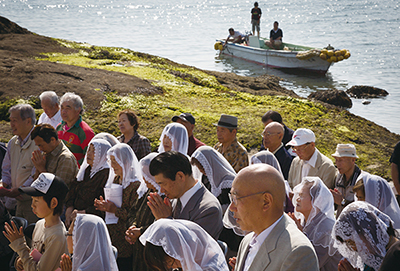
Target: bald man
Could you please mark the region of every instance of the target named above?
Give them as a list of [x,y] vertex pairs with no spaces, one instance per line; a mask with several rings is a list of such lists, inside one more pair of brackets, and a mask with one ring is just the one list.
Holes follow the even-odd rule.
[[263,144],[265,148],[274,154],[278,161],[285,179],[287,180],[290,168],[293,158],[285,148],[282,142],[285,133],[284,126],[279,123],[274,121],[265,126],[262,136],[263,138]]
[[[272,270],[319,270],[317,256],[311,243],[303,233],[296,227],[291,218],[284,214],[285,188],[283,179],[278,171],[271,166],[264,164],[256,164],[247,167],[241,170],[236,177],[232,185],[230,197],[232,202],[229,208],[234,214],[236,220],[242,230],[253,232],[245,236],[240,245],[236,260],[235,271],[261,270],[265,271]],[[231,259],[231,263],[235,261]]]

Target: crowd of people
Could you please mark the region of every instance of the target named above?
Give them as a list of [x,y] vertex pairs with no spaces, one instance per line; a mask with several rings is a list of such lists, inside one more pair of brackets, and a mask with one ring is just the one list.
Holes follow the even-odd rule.
[[394,188],[385,180],[362,170],[356,165],[357,155],[355,146],[351,144],[338,144],[332,156],[336,165],[316,148],[316,136],[311,129],[303,128],[293,131],[285,125],[280,114],[274,111],[265,112],[261,120],[264,126],[260,151],[251,157],[244,146],[237,140],[238,120],[236,116],[222,114],[215,125],[217,142],[213,147],[206,145],[194,136],[195,118],[191,113],[183,113],[172,118],[162,131],[157,152],[151,152],[150,140],[138,133],[140,120],[133,110],[127,109],[118,113],[117,120],[121,135],[117,137],[107,133],[96,134],[82,118],[83,101],[77,94],[67,92],[59,99],[56,93],[47,90],[39,96],[43,110],[37,125],[34,108],[27,104],[19,104],[10,108],[10,123],[13,135],[2,154],[2,177],[0,191],[0,225],[3,230],[0,239],[0,270],[7,270],[110,270],[235,270],[239,271],[258,270],[397,270],[399,262],[400,241],[397,236],[400,226],[400,210],[394,192],[395,188],[399,188],[400,142],[390,158]]

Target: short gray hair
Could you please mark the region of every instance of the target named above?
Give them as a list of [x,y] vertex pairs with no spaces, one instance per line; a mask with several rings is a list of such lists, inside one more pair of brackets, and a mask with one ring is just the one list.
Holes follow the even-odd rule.
[[83,109],[83,105],[84,106],[82,98],[78,95],[72,92],[67,92],[61,97],[60,102],[61,105],[65,102],[71,101],[73,104],[76,110],[81,110],[82,113]]
[[22,120],[26,120],[27,118],[31,118],[32,125],[35,125],[36,121],[36,115],[34,109],[31,105],[27,104],[18,104],[13,106],[9,109],[9,113],[15,112],[18,111]]
[[39,97],[40,101],[42,101],[46,99],[48,99],[53,107],[59,104],[59,100],[57,94],[53,91],[46,91],[42,93],[41,93]]

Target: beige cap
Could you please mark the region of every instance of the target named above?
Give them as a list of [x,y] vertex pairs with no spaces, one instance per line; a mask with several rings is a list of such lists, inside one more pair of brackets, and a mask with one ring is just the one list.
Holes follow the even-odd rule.
[[336,152],[331,156],[336,157],[346,157],[359,158],[356,153],[356,149],[354,145],[352,144],[337,144]]

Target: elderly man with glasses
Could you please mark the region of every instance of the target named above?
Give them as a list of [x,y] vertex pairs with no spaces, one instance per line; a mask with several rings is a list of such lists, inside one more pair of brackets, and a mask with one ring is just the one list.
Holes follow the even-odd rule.
[[284,181],[280,173],[274,167],[264,164],[255,164],[242,169],[235,178],[232,185],[230,197],[232,202],[229,208],[241,229],[250,233],[245,236],[242,241],[236,258],[231,258],[229,262],[235,271],[261,270],[267,271],[272,270],[318,270],[318,260],[314,249],[311,243],[305,235],[299,230],[288,215],[284,214],[285,190],[285,186]]
[[315,146],[315,134],[309,129],[301,128],[296,130],[291,141],[286,144],[292,146],[293,151],[297,154],[297,157],[293,159],[289,172],[288,181],[292,188],[299,184],[304,177],[309,176],[313,176],[320,177],[327,187],[331,189],[334,189],[337,171],[332,161],[327,157],[319,152],[319,151]]

